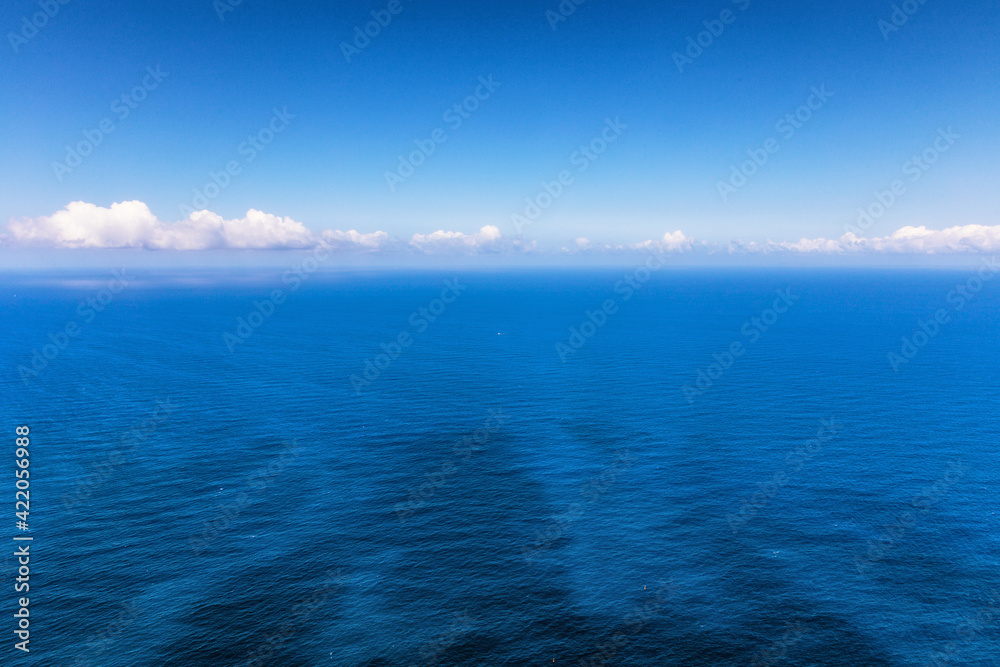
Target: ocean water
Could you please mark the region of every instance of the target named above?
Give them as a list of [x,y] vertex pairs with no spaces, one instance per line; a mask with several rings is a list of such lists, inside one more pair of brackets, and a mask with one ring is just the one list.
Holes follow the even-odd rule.
[[[16,652],[13,540],[2,559],[7,616],[3,664],[132,666],[643,665],[1000,665],[1000,533],[998,425],[1000,414],[1000,279],[977,284],[972,262],[967,271],[660,270],[649,276],[631,270],[476,272],[313,273],[303,282],[277,273],[130,273],[124,287],[107,273],[7,275],[0,301],[6,484],[10,537],[30,535],[30,653]],[[31,531],[14,529],[15,427],[31,429]],[[266,303],[279,288],[282,303]]]

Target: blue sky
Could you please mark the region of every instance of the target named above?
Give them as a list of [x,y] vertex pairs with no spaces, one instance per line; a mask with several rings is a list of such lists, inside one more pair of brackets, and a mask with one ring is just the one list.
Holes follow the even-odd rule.
[[[105,209],[117,202],[140,201],[166,226],[203,207],[224,220],[242,221],[250,208],[295,221],[311,231],[354,229],[404,240],[442,230],[475,238],[485,226],[553,249],[630,246],[681,229],[686,238],[709,244],[785,242],[836,238],[896,180],[906,189],[863,235],[886,238],[901,227],[982,227],[980,250],[994,248],[998,205],[1000,25],[995,1],[911,3],[905,23],[888,32],[895,6],[887,2],[802,3],[740,0],[682,3],[586,1],[557,23],[558,0],[482,3],[400,0],[391,15],[388,1],[338,3],[208,0],[43,3],[53,15],[34,33],[22,23],[43,10],[38,2],[13,0],[0,9],[3,135],[0,168],[0,217],[23,222],[3,246],[67,244],[66,221],[58,234],[34,223],[77,201]],[[518,230],[513,219],[566,170],[573,178],[531,224]],[[777,147],[744,183],[723,197],[719,184],[771,138]],[[910,159],[933,146],[941,131],[956,138],[915,181],[904,171]],[[831,94],[790,135],[775,126],[823,87]],[[386,176],[421,142],[435,150],[404,180],[390,188]],[[376,11],[392,20],[347,60],[343,49]],[[583,159],[577,150],[600,137],[609,119],[620,129],[601,155]],[[71,171],[55,168],[80,141],[96,144]],[[269,126],[282,128],[258,151],[245,142]],[[225,188],[203,191],[228,165],[236,164]],[[444,116],[479,90],[474,111]],[[114,126],[98,143],[91,140],[103,121]],[[693,56],[678,67],[677,53]],[[438,128],[447,141],[431,141]],[[140,233],[121,243],[142,242]]]

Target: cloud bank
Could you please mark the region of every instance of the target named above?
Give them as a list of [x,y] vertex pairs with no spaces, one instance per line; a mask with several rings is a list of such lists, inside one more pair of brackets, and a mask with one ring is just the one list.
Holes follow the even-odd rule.
[[156,218],[145,203],[137,201],[114,203],[108,209],[80,201],[70,203],[63,209],[50,216],[11,221],[8,226],[10,237],[19,245],[70,248],[144,248],[154,250],[203,250],[224,248],[247,249],[308,248],[316,245],[316,237],[304,225],[289,218],[282,218],[252,209],[241,219],[227,220],[209,211],[194,212],[185,220],[175,223],[164,223]]
[[731,254],[785,252],[838,254],[850,253],[917,254],[927,255],[973,253],[991,253],[1000,251],[1000,226],[966,225],[938,230],[909,226],[898,229],[891,236],[870,238],[858,237],[851,231],[836,239],[803,239],[794,243],[783,242],[749,243],[731,242],[729,248]]
[[[137,248],[152,250],[214,250],[223,249],[286,250],[306,249],[324,245],[339,251],[360,253],[403,252],[422,254],[473,254],[515,252],[538,252],[537,242],[504,236],[498,228],[489,224],[473,234],[441,230],[404,239],[394,238],[382,230],[369,233],[325,229],[317,232],[292,219],[250,209],[243,218],[227,220],[208,210],[191,213],[187,219],[172,223],[159,220],[142,201],[125,201],[106,208],[78,200],[49,216],[10,220],[2,241],[5,246],[102,249]],[[561,249],[563,253],[616,253],[644,251],[671,253],[701,252],[739,254],[777,253],[828,254],[926,254],[994,253],[1000,251],[1000,226],[966,225],[937,230],[906,226],[885,237],[862,238],[850,231],[837,239],[815,238],[789,242],[731,242],[726,246],[696,241],[679,230],[666,233],[659,239],[624,245],[595,245],[582,236]]]
[[227,220],[215,213],[205,210],[191,213],[187,219],[172,223],[158,220],[145,203],[138,201],[115,203],[106,208],[78,200],[50,216],[9,221],[5,244],[33,247],[117,249],[126,248],[142,248],[152,250],[207,250],[230,249],[281,250],[309,249],[322,244],[341,251],[369,252],[408,249],[424,252],[444,252],[451,251],[484,252],[500,249],[501,235],[497,227],[487,226],[472,236],[457,232],[438,231],[428,235],[416,234],[408,241],[393,240],[385,231],[362,233],[355,230],[325,230],[315,233],[300,222],[251,209],[242,218]]

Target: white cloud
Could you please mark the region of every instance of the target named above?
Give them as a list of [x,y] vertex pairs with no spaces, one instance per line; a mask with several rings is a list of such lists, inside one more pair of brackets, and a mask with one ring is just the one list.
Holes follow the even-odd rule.
[[523,250],[533,248],[533,244],[517,240],[507,242],[496,226],[484,226],[476,234],[440,230],[427,235],[415,234],[410,241],[394,240],[384,231],[362,233],[355,230],[324,230],[317,233],[291,218],[275,216],[251,208],[243,218],[228,220],[208,210],[191,213],[187,219],[172,223],[159,221],[144,202],[136,201],[117,202],[106,208],[77,200],[50,216],[9,221],[6,241],[8,245],[68,248],[143,248],[153,250],[277,249],[304,249],[326,244],[337,250],[363,252],[390,251],[433,253],[447,252],[496,252],[504,249]]
[[112,204],[108,209],[78,200],[52,215],[10,222],[8,230],[12,239],[21,245],[72,248],[133,248],[187,250],[200,250],[224,248],[249,249],[280,249],[313,247],[316,243],[314,236],[304,225],[289,218],[283,218],[252,209],[241,219],[227,220],[209,211],[197,211],[181,222],[166,223],[157,219],[143,202],[129,201]]
[[78,200],[69,204],[62,210],[50,216],[21,220],[11,220],[7,228],[13,240],[21,244],[77,248],[114,247],[132,247],[141,246],[154,235],[160,224],[144,203],[136,201],[116,203],[109,208],[103,208]]
[[390,238],[386,232],[381,231],[365,234],[352,230],[345,232],[338,230],[326,230],[320,233],[321,240],[335,249],[351,249],[371,251],[378,250],[390,244]]
[[[52,215],[9,221],[5,245],[69,248],[144,248],[154,250],[266,249],[305,249],[324,243],[344,252],[404,252],[428,254],[538,252],[537,242],[503,236],[497,227],[488,224],[472,234],[441,230],[426,234],[414,234],[409,240],[392,238],[384,231],[369,232],[326,230],[315,232],[295,220],[250,209],[243,218],[228,220],[210,211],[195,212],[183,221],[169,223],[157,219],[143,201],[117,202],[106,208],[77,200]],[[884,237],[862,238],[850,232],[836,239],[817,238],[788,242],[729,242],[728,253],[919,254],[1000,253],[1000,226],[966,225],[937,230],[908,226]],[[574,240],[571,248],[562,248],[563,253],[625,253],[645,250],[680,253],[692,251],[714,252],[719,246],[693,240],[678,230],[665,233],[661,239],[625,245],[595,245],[584,236]]]
[[658,250],[662,252],[683,252],[689,250],[693,245],[693,240],[685,236],[681,230],[677,230],[673,232],[666,232],[660,240],[648,240],[631,246],[636,249],[649,249]]
[[[690,251],[696,244],[693,240],[685,236],[682,231],[666,232],[660,240],[648,240],[632,244],[613,244],[595,245],[588,239],[584,237],[574,239],[573,247],[562,247],[561,252],[568,254],[577,254],[581,253],[592,254],[596,253],[621,254],[628,254],[640,251],[648,251],[658,253],[664,253],[668,252],[679,253]],[[703,242],[700,247],[708,247]]]
[[[952,227],[941,230],[929,230],[925,227],[905,227],[898,230],[889,237],[872,239],[857,239],[862,248],[884,252],[937,254],[975,252],[995,252],[1000,250],[1000,226],[966,225]],[[849,233],[841,241],[854,235]]]
[[836,239],[817,238],[813,239],[802,239],[795,243],[784,242],[748,243],[734,242],[729,245],[729,252],[768,253],[785,251],[807,253],[871,253],[894,254],[921,254],[925,255],[967,253],[984,253],[1000,251],[1000,226],[966,225],[937,230],[909,226],[898,229],[891,236],[867,238],[857,236],[851,231]]
[[481,228],[477,234],[469,235],[463,233],[439,230],[430,234],[414,234],[410,242],[411,247],[421,251],[470,251],[474,252],[497,251],[503,249],[502,236],[497,226],[488,225]]

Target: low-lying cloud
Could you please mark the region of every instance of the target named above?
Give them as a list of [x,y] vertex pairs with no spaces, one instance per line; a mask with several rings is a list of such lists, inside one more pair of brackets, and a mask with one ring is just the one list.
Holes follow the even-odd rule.
[[[326,229],[317,232],[292,219],[250,209],[244,217],[228,220],[208,210],[194,212],[179,222],[159,221],[144,202],[136,201],[117,202],[106,208],[79,200],[48,216],[10,220],[2,240],[4,246],[95,249],[136,248],[152,250],[217,250],[222,249],[287,250],[306,249],[324,245],[345,252],[364,253],[471,254],[519,252],[538,253],[537,242],[504,236],[496,226],[486,225],[474,233],[439,230],[426,234],[417,233],[408,239],[394,238],[382,230],[367,233]],[[701,252],[739,254],[777,253],[832,254],[906,254],[925,255],[971,253],[994,253],[1000,251],[1000,227],[970,224],[938,230],[906,226],[885,237],[862,238],[850,231],[837,239],[815,238],[789,242],[730,242],[728,246],[696,241],[679,230],[665,233],[661,238],[629,244],[596,245],[581,236],[561,251],[565,253],[618,253],[651,250],[674,253]]]
[[144,248],[152,250],[205,250],[225,248],[242,249],[300,249],[316,246],[316,236],[301,223],[252,209],[242,219],[226,220],[211,211],[195,211],[187,219],[174,223],[166,223],[157,219],[144,202],[130,201],[113,204],[107,208],[77,200],[50,216],[11,221],[8,226],[9,238],[19,245],[67,248]]
[[158,220],[145,203],[138,201],[115,203],[106,208],[77,200],[52,215],[9,221],[4,244],[31,247],[106,249],[141,248],[151,250],[208,250],[231,249],[280,250],[308,249],[321,245],[348,252],[406,251],[424,253],[478,253],[531,248],[533,244],[503,238],[497,226],[484,226],[475,234],[441,230],[428,234],[414,234],[410,240],[395,239],[382,230],[368,233],[330,229],[314,232],[300,222],[251,209],[241,218],[228,220],[208,210],[192,212],[185,220],[171,223]]
[[748,243],[732,242],[729,247],[731,254],[784,252],[838,254],[857,253],[905,254],[933,255],[969,253],[991,253],[1000,251],[1000,226],[966,225],[938,230],[909,226],[898,229],[891,236],[867,238],[857,236],[851,231],[836,239],[819,238],[802,240],[793,243],[785,242]]

